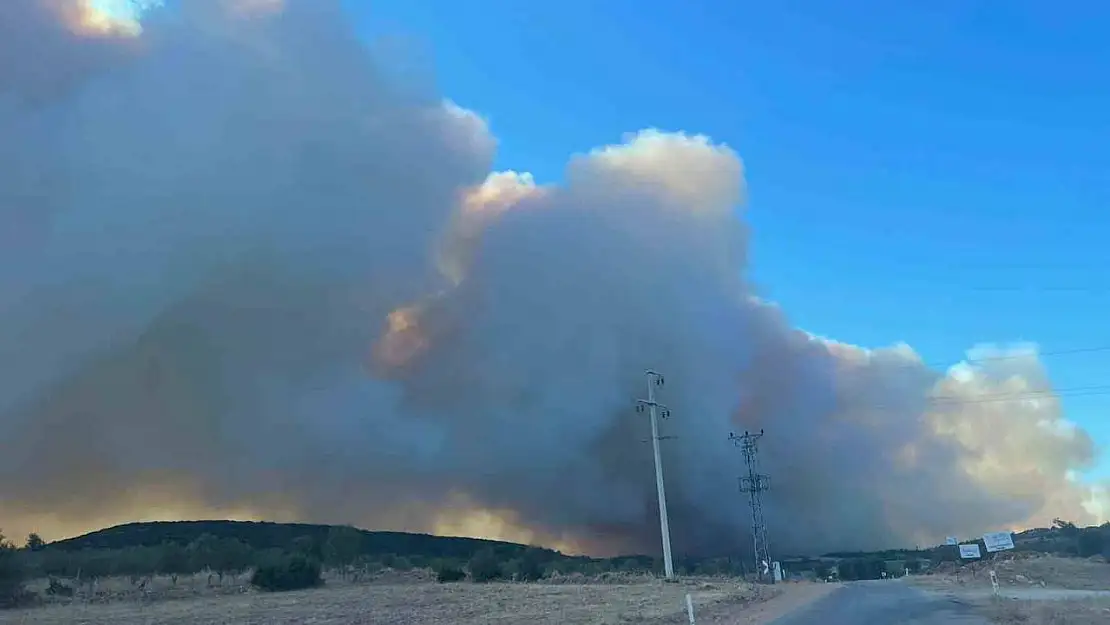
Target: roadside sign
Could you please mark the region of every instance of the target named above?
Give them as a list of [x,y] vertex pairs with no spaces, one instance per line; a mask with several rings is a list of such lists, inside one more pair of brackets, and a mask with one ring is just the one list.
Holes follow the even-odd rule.
[[956,546],[958,543],[958,539],[955,537],[947,537],[946,540],[946,545],[951,546]]
[[971,543],[969,544],[963,544],[959,545],[960,558],[964,559],[977,559],[981,558],[981,551],[978,543]]
[[1015,548],[1011,532],[996,532],[984,534],[983,539],[986,551],[990,553],[1007,550],[1011,550]]

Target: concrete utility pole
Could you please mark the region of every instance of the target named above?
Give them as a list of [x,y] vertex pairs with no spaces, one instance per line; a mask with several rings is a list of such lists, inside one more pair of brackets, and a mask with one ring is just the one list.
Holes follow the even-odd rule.
[[670,414],[669,408],[655,401],[655,386],[664,386],[664,378],[662,374],[652,370],[646,370],[648,396],[646,400],[637,400],[637,412],[643,412],[646,406],[650,414],[651,435],[653,450],[663,551],[665,574],[666,579],[673,579],[674,575],[670,541],[669,526],[660,450],[660,440],[658,418],[668,418]]
[[758,433],[750,433],[746,431],[741,437],[731,432],[729,438],[743,453],[748,474],[739,478],[740,492],[748,493],[752,517],[752,534],[755,562],[759,578],[774,582],[775,576],[771,570],[773,563],[770,556],[767,529],[763,514],[762,493],[769,490],[769,476],[758,472],[758,441],[763,435],[763,429]]

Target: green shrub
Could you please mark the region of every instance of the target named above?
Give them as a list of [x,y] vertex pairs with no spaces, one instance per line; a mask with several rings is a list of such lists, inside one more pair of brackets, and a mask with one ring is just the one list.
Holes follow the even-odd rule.
[[301,555],[294,555],[283,558],[276,562],[258,567],[254,572],[251,579],[251,584],[260,590],[272,592],[288,591],[316,587],[323,583],[321,576],[321,565],[316,561]]
[[449,583],[461,581],[466,578],[466,573],[460,568],[456,566],[448,564],[440,564],[435,568],[436,578],[439,583]]
[[512,560],[506,567],[518,581],[534,582],[543,579],[545,575],[545,565],[542,552],[536,549],[527,549],[520,558]]
[[46,594],[50,596],[67,597],[71,597],[75,594],[73,588],[61,582],[54,578],[50,578]]
[[832,568],[827,564],[822,562],[815,565],[814,569],[814,573],[817,579],[822,580],[829,578],[833,572]]
[[504,573],[501,564],[495,555],[491,550],[485,550],[474,555],[468,563],[468,567],[472,581],[479,582],[486,582],[495,580],[504,577]]
[[26,603],[31,596],[24,588],[24,584],[26,577],[26,572],[15,547],[0,534],[0,609],[18,607]]
[[1082,557],[1088,557],[1101,554],[1104,549],[1105,539],[1101,528],[1085,528],[1079,532],[1077,540],[1077,547],[1078,555]]

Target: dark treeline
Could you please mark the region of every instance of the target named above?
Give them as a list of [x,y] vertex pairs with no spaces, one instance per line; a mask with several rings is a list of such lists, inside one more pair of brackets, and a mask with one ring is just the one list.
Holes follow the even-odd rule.
[[[1101,556],[1110,559],[1110,522],[1097,526],[1079,527],[1072,522],[1056,519],[1052,527],[1028,530],[1014,535],[1015,551],[1048,554],[1064,557],[1077,557],[1086,558]],[[938,562],[961,562],[957,546],[941,546],[928,550],[928,558]],[[982,537],[974,540],[963,540],[960,544],[978,544],[982,560],[990,560],[1008,552],[988,553]]]
[[904,550],[889,550],[874,552],[862,552],[858,551],[850,552],[833,552],[821,555],[822,558],[848,559],[871,558],[887,559],[891,560],[895,559],[916,558],[920,559],[929,557],[931,549],[906,549]]
[[[75,551],[94,549],[121,549],[135,547],[160,547],[167,544],[187,546],[205,534],[220,539],[235,539],[257,550],[278,549],[289,550],[296,541],[311,540],[319,544],[326,542],[336,526],[294,523],[223,521],[183,521],[134,523],[113,527],[70,539],[50,543],[45,547],[52,550]],[[448,537],[398,532],[370,531],[349,528],[360,535],[359,546],[361,552],[370,555],[399,554],[419,554],[430,557],[447,558],[468,558],[477,552],[487,548],[506,555],[518,552],[526,547],[518,544],[470,538]]]
[[[608,573],[661,573],[661,559],[644,555],[601,558],[565,555],[553,550],[505,542],[390,532],[372,532],[344,526],[217,521],[128,524],[49,544],[32,534],[20,548],[6,540],[0,550],[0,603],[9,606],[33,600],[22,588],[26,579],[50,579],[51,592],[70,593],[74,583],[105,577],[131,577],[134,582],[156,575],[170,576],[175,584],[178,576],[206,573],[222,582],[224,576],[253,572],[251,584],[265,591],[308,587],[321,583],[321,570],[336,570],[343,576],[359,579],[387,569],[398,571],[421,569],[433,571],[440,582],[513,580],[528,582],[556,575],[602,576]],[[677,572],[686,575],[741,575],[746,572],[741,558],[678,558],[675,562]]]
[[[235,573],[293,554],[302,555],[333,568],[354,566],[371,571],[387,568],[401,570],[457,565],[463,568],[478,555],[494,559],[511,571],[522,560],[540,563],[546,572],[596,574],[607,572],[654,572],[662,570],[661,558],[640,555],[599,558],[565,555],[550,549],[498,541],[394,532],[373,532],[346,526],[259,522],[199,521],[134,523],[48,544],[31,537],[22,559],[39,576],[75,576],[79,570],[85,576],[164,574],[190,574],[205,571]],[[701,558],[677,557],[675,567],[690,574],[741,574],[746,571],[740,557]]]
[[[931,566],[942,563],[949,563],[961,566],[980,561],[990,561],[999,557],[1009,557],[1013,552],[989,553],[982,538],[971,540],[962,540],[960,544],[978,544],[981,556],[978,560],[961,560],[958,546],[943,545],[926,549],[890,550],[879,552],[836,552],[823,555],[820,562],[810,567],[818,578],[835,577],[844,581],[875,579],[881,579],[884,573],[888,576],[900,576],[907,568],[911,573],[926,572]],[[1039,553],[1065,557],[1102,557],[1110,560],[1110,522],[1099,526],[1079,527],[1072,522],[1056,519],[1052,527],[1028,530],[1015,535],[1015,551],[1019,553]]]

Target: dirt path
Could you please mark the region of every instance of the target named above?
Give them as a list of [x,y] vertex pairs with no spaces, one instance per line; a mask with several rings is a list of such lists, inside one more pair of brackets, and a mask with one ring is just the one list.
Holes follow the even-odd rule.
[[777,596],[762,602],[750,604],[741,609],[730,610],[729,613],[713,616],[704,620],[699,616],[696,622],[711,625],[766,625],[783,616],[802,609],[825,597],[842,586],[841,584],[827,583],[785,583],[776,586]]

